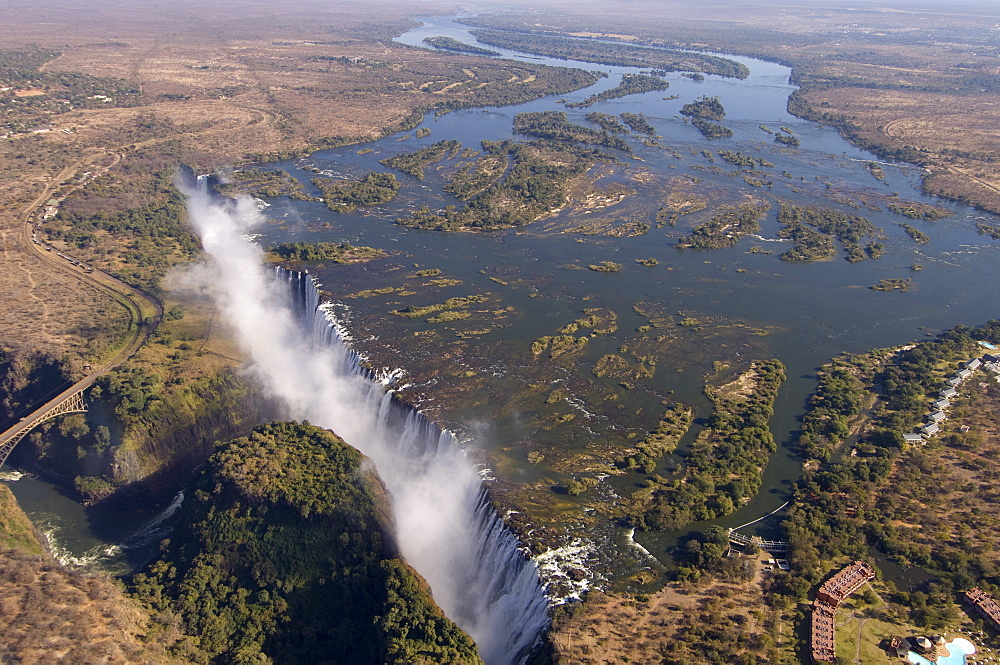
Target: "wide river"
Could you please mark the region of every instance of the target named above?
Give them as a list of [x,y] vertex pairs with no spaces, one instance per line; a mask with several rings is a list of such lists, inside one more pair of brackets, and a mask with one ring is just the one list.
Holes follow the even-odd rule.
[[[652,563],[614,522],[614,502],[642,481],[636,474],[603,477],[610,452],[654,426],[664,396],[695,406],[699,419],[710,414],[704,393],[705,377],[721,361],[734,369],[751,359],[779,358],[788,370],[771,425],[780,447],[767,464],[761,492],[732,515],[712,522],[727,527],[746,523],[784,504],[803,463],[792,447],[796,424],[815,385],[815,368],[838,354],[898,345],[959,324],[978,325],[1000,313],[996,274],[1000,243],[976,232],[976,221],[1000,222],[978,211],[921,195],[917,167],[881,163],[884,179],[876,179],[869,168],[875,157],[844,142],[834,130],[795,118],[786,111],[790,69],[774,63],[728,55],[751,69],[745,81],[708,75],[703,82],[669,73],[670,90],[629,96],[576,109],[563,106],[614,86],[635,69],[547,59],[482,45],[515,60],[607,72],[609,76],[586,89],[510,107],[465,110],[424,118],[425,137],[406,132],[366,144],[318,152],[307,158],[265,165],[294,175],[315,195],[314,176],[359,177],[370,171],[392,171],[378,161],[450,138],[476,150],[482,140],[528,139],[511,134],[516,113],[565,109],[571,121],[587,125],[585,113],[642,113],[661,137],[651,146],[630,134],[636,160],[622,154],[616,167],[601,167],[599,185],[610,198],[626,193],[620,205],[571,207],[516,232],[450,233],[410,230],[393,222],[420,206],[464,205],[440,190],[461,157],[430,166],[424,181],[396,172],[403,186],[393,202],[350,214],[333,213],[320,202],[268,199],[265,214],[273,221],[259,230],[262,246],[295,240],[348,242],[389,250],[393,256],[361,266],[312,267],[362,350],[377,368],[402,370],[403,396],[419,404],[475,448],[519,510],[566,542],[576,541],[591,558],[580,564],[612,580]],[[832,260],[797,264],[777,258],[792,245],[777,238],[780,201],[832,208],[866,217],[882,230],[883,257],[848,264],[842,251]],[[60,542],[78,556],[122,539],[102,523],[120,518],[85,512],[26,477],[10,485],[29,514],[56,529]],[[721,250],[680,250],[675,240],[713,215],[719,205],[754,199],[772,204],[760,234]],[[588,308],[616,314],[618,331],[594,338],[572,362],[537,363],[529,350],[534,339],[556,333]],[[391,315],[390,310],[476,294],[490,303],[468,319],[439,324]],[[681,106],[703,95],[720,97],[732,138],[708,140],[679,114]],[[593,374],[596,359],[616,352],[638,366],[625,347],[655,355],[655,369],[625,381]],[[667,192],[686,188],[707,198],[708,209],[680,217],[675,228],[653,223]],[[449,18],[429,18],[397,40],[419,48],[426,36],[447,36],[476,45],[467,27]],[[945,207],[953,214],[937,221],[912,220],[887,210],[886,203],[900,199]],[[741,174],[717,154],[725,149],[768,161],[766,182]],[[696,321],[697,326],[673,326],[656,346],[640,328],[650,323],[634,306],[673,321]],[[677,534],[646,533],[635,538],[662,561]],[[571,478],[600,478],[599,485],[577,498],[559,490]],[[867,288],[885,278],[912,279],[909,291],[885,293]],[[618,236],[605,230],[636,219],[651,224],[646,234]],[[799,149],[784,149],[763,126],[800,138]],[[619,273],[599,273],[585,267],[608,259],[623,265]],[[419,269],[440,269],[435,285],[409,276]],[[916,226],[930,241],[918,245],[900,224]],[[569,388],[561,399],[547,400],[556,384]],[[600,231],[580,232],[582,223],[599,220]],[[758,525],[762,533],[775,533],[773,520]],[[528,462],[530,451],[544,452],[541,463]],[[660,472],[673,472],[678,460],[667,460]],[[360,298],[360,290],[394,289]],[[656,258],[650,268],[635,261]]]

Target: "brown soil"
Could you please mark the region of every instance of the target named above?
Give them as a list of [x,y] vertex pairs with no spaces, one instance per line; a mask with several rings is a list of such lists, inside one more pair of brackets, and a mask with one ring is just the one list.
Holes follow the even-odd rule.
[[[782,641],[781,631],[790,629],[790,623],[781,621],[781,615],[767,607],[759,580],[745,583],[711,582],[707,584],[671,583],[651,596],[595,593],[590,595],[577,614],[558,623],[551,634],[555,664],[562,665],[680,662],[699,662],[698,651],[707,648],[709,642],[725,634],[730,647],[737,642],[744,646],[734,648],[733,656],[747,649],[764,657],[763,645]],[[694,625],[702,637],[693,640],[689,631]],[[764,659],[745,662],[769,662]],[[761,645],[755,649],[748,645]]]
[[[169,619],[159,627],[164,631],[147,644],[143,639],[150,629],[149,620],[123,596],[120,588],[110,580],[59,566],[48,554],[42,553],[39,543],[31,535],[26,539],[19,536],[15,547],[0,546],[0,634],[4,635],[0,648],[0,660],[23,665],[44,665],[63,663],[75,665],[139,663],[153,665],[179,662],[165,653],[164,646],[182,637],[170,625]],[[0,485],[0,542],[9,543],[8,537],[15,531],[22,531],[28,520],[16,505],[9,490]]]
[[979,372],[962,386],[959,398],[954,400],[941,434],[925,446],[911,451],[898,462],[886,489],[878,499],[878,506],[894,518],[888,521],[896,530],[896,537],[915,558],[929,554],[933,559],[958,554],[991,566],[1000,565],[1000,540],[996,528],[1000,523],[1000,492],[997,488],[996,460],[1000,457],[1000,384],[987,380],[985,373]]

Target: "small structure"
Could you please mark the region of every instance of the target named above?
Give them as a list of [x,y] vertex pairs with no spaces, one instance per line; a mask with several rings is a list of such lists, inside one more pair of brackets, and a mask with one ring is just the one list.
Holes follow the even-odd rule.
[[955,375],[962,380],[969,378],[973,374],[972,370],[968,369],[962,369]]
[[890,654],[894,653],[897,657],[905,659],[912,648],[910,641],[906,638],[902,638],[894,635],[890,640],[888,649]]
[[946,381],[946,385],[952,387],[956,387],[962,383],[962,379],[956,376],[956,377],[951,378]]
[[970,371],[979,368],[983,361],[979,358],[973,358],[964,364],[965,369],[970,370]]
[[903,438],[905,443],[915,444],[923,442],[923,436],[919,434],[913,433],[904,433]]
[[928,415],[929,420],[933,422],[939,422],[944,420],[947,418],[946,414],[942,411],[936,411]]
[[933,402],[932,406],[937,410],[942,410],[942,409],[950,407],[950,399],[944,398]]
[[940,427],[938,423],[934,422],[935,423],[930,423],[921,427],[921,431],[924,435],[928,436],[932,436],[940,431]]
[[939,397],[949,399],[959,394],[955,388],[947,388],[939,392]]
[[995,629],[1000,629],[1000,604],[989,594],[976,587],[965,592],[966,599],[973,607],[979,615],[991,623]]

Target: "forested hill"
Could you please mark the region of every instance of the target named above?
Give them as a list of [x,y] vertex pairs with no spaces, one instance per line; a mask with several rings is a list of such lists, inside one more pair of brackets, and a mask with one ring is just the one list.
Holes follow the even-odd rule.
[[396,556],[386,524],[384,491],[378,478],[363,466],[364,456],[330,432],[307,424],[280,422],[259,427],[249,436],[221,444],[187,490],[181,522],[160,559],[132,580],[130,589],[164,617],[176,615],[192,640],[178,642],[178,651],[195,662],[305,665],[319,663],[381,664],[438,663],[481,665],[474,643],[436,607],[424,582]]

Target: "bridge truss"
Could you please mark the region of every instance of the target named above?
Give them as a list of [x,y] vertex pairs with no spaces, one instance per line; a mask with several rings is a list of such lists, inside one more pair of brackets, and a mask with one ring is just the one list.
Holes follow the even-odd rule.
[[4,463],[10,453],[18,443],[30,433],[34,428],[43,423],[61,416],[73,413],[84,413],[89,410],[80,390],[70,395],[65,399],[53,406],[41,416],[32,417],[11,428],[0,437],[0,466]]

